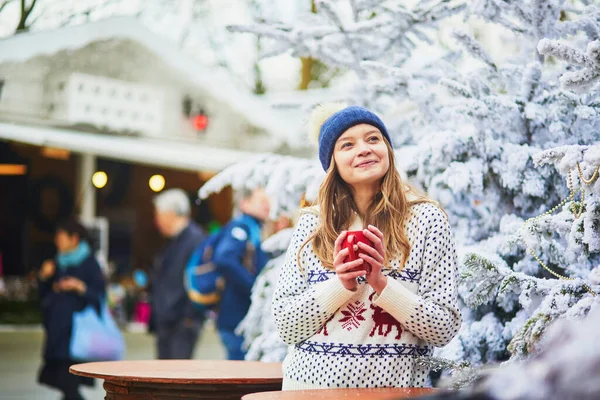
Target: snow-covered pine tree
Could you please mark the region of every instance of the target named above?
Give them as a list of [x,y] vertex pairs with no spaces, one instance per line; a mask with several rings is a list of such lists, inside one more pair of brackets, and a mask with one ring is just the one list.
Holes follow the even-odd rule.
[[[491,27],[499,25],[511,31],[519,51],[500,63],[492,58],[481,43],[465,32],[455,31],[454,38],[479,65],[459,60],[453,52],[428,63],[412,59],[391,44],[403,43],[400,37],[411,36],[405,28],[395,42],[390,40],[388,25],[371,22],[386,15],[397,21],[407,21],[406,15],[423,15],[416,12],[406,12],[401,1],[322,1],[317,4],[327,11],[295,26],[263,25],[243,29],[277,40],[279,52],[290,49],[354,71],[361,81],[350,99],[382,111],[395,111],[391,106],[405,102],[407,95],[416,106],[401,130],[398,123],[391,127],[396,144],[415,143],[418,156],[410,172],[448,211],[463,252],[461,298],[470,308],[464,310],[465,321],[458,337],[440,354],[453,359],[467,359],[476,364],[505,359],[509,356],[507,345],[515,357],[526,357],[532,350],[550,322],[557,318],[584,315],[595,302],[588,289],[598,290],[596,277],[600,253],[595,245],[598,228],[598,195],[596,187],[585,187],[586,199],[580,200],[572,193],[595,182],[585,183],[599,165],[583,158],[596,154],[589,146],[599,141],[600,105],[598,92],[574,93],[559,86],[559,77],[576,69],[539,53],[536,48],[541,39],[565,40],[577,48],[598,38],[598,6],[586,6],[586,1],[530,0],[526,1],[479,1],[471,3],[464,16],[482,17]],[[566,172],[543,160],[564,146],[581,146],[579,156],[570,160],[572,168],[579,161],[585,181],[571,169],[571,186]],[[596,78],[596,46],[592,45],[586,58],[571,58],[588,69],[568,81],[592,83]],[[447,2],[422,1],[417,7],[422,9],[462,11],[462,4],[452,9]],[[341,3],[360,11],[347,21],[334,11]],[[556,273],[577,279],[570,281],[556,280],[540,263]],[[437,81],[453,95],[449,98],[439,97]],[[557,213],[533,219],[558,205]],[[377,52],[372,49],[386,49],[391,51]]]
[[[457,95],[447,106],[456,110],[454,121],[462,121],[463,130],[442,138],[422,154],[417,174],[431,194],[439,198],[458,223],[466,254],[461,271],[461,298],[471,309],[466,311],[463,326],[457,338],[438,354],[457,360],[466,359],[478,364],[510,357],[514,360],[534,354],[538,342],[551,322],[559,318],[584,316],[597,301],[591,292],[599,290],[590,274],[600,264],[598,191],[591,182],[582,177],[577,168],[579,162],[584,176],[592,175],[597,165],[583,159],[594,158],[595,151],[589,146],[600,141],[600,96],[598,92],[575,93],[560,86],[559,76],[592,76],[588,79],[571,79],[569,87],[589,85],[593,79],[593,44],[583,72],[573,71],[573,67],[537,53],[536,48],[550,52],[552,40],[562,39],[577,47],[585,46],[585,41],[597,40],[600,26],[597,7],[584,8],[562,1],[497,2],[494,10],[476,3],[469,11],[511,29],[521,44],[520,53],[500,66],[490,61],[476,40],[459,31],[454,35],[473,57],[481,61],[482,68],[459,79],[446,79],[440,82]],[[578,191],[586,193],[585,201],[580,200]],[[570,155],[563,161],[557,154]],[[563,275],[570,280],[555,280]]]
[[270,260],[257,277],[252,289],[251,305],[245,318],[238,326],[236,332],[244,337],[244,347],[247,351],[245,360],[269,362],[282,362],[287,354],[287,346],[279,336],[271,310],[271,302],[285,257],[287,248],[291,240],[294,228],[283,229],[261,243],[263,251],[272,254],[280,254]]

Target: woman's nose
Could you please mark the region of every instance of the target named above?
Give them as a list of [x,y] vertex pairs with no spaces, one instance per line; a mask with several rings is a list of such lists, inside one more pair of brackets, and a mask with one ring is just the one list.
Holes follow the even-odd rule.
[[368,144],[368,143],[360,141],[358,145],[358,155],[365,155],[370,154],[371,150],[369,145]]

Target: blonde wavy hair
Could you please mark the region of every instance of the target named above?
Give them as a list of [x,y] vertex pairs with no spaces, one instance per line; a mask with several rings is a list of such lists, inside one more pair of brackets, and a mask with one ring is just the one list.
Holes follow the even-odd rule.
[[341,231],[348,229],[355,213],[361,218],[365,227],[370,224],[381,230],[384,236],[386,253],[384,263],[384,268],[391,268],[390,261],[399,257],[401,261],[399,270],[403,268],[410,252],[411,246],[404,228],[405,222],[409,217],[413,205],[426,202],[439,206],[436,202],[426,196],[413,186],[403,182],[399,172],[396,168],[393,150],[390,144],[384,139],[388,150],[389,168],[381,181],[380,191],[376,195],[366,212],[362,214],[355,203],[350,185],[343,180],[338,171],[333,158],[325,178],[320,187],[317,199],[313,205],[319,205],[320,222],[316,229],[300,248],[297,254],[297,263],[303,271],[300,254],[309,242],[313,241],[313,251],[326,269],[333,270],[333,260],[334,244]]

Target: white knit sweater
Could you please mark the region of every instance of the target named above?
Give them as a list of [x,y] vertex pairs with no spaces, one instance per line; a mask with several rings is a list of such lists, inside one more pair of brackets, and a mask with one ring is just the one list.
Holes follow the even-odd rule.
[[455,247],[446,216],[438,207],[428,203],[422,203],[411,207],[411,217],[406,220],[405,229],[411,244],[411,250],[405,267],[399,271],[399,260],[393,260],[390,268],[383,271],[390,279],[379,297],[363,278],[359,278],[359,288],[355,292],[345,289],[333,271],[325,269],[312,250],[312,242],[305,246],[300,256],[304,273],[297,264],[296,257],[298,250],[318,225],[318,214],[303,213],[291,241],[273,300],[273,310],[279,335],[291,347],[283,364],[284,390],[338,387],[418,387],[428,385],[428,370],[415,364],[414,358],[419,355],[432,355],[433,346],[444,346],[452,339],[460,327],[461,319],[457,303],[457,268]]

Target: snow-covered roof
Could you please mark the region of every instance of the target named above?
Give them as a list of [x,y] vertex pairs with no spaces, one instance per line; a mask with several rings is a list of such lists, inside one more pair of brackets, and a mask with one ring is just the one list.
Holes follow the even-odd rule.
[[284,113],[272,108],[269,103],[260,97],[237,87],[225,71],[204,66],[181,52],[175,44],[147,29],[138,19],[131,17],[117,17],[80,25],[69,26],[49,31],[24,33],[0,40],[0,63],[25,61],[39,55],[50,55],[66,49],[77,49],[96,41],[120,38],[133,40],[143,45],[153,52],[177,72],[184,74],[191,81],[207,92],[207,94],[227,104],[234,110],[241,114],[250,124],[263,129],[286,143],[293,148],[303,144],[296,135],[290,134],[290,121]]
[[0,123],[0,139],[14,141],[34,145],[67,149],[74,152],[89,153],[102,157],[149,165],[154,165],[185,170],[198,171],[202,170],[217,172],[234,163],[251,161],[266,155],[255,153],[199,145],[185,141],[177,142],[146,138],[115,136],[44,127],[35,127],[4,123]]

